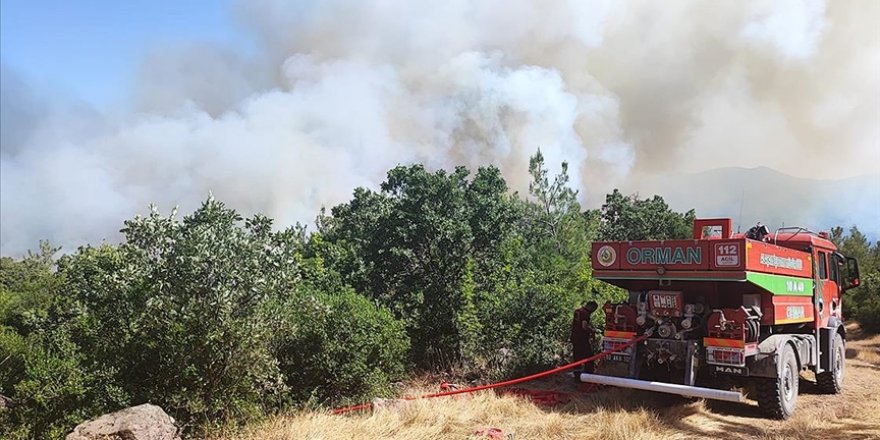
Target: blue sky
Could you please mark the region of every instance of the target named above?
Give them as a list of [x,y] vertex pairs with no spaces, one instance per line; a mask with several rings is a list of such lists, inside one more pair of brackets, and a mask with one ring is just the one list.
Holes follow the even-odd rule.
[[121,1],[3,0],[0,4],[0,58],[5,65],[13,69],[41,89],[67,94],[100,106],[118,102],[125,98],[135,71],[144,54],[153,49],[182,41],[212,42],[244,49],[248,41],[247,36],[235,23],[230,13],[230,0],[210,0],[162,1],[130,0]]

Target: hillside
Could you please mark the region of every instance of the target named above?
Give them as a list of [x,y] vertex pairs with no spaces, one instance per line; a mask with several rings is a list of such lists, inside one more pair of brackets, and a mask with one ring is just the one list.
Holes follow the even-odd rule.
[[805,179],[791,176],[766,167],[750,168],[738,168],[728,167],[692,174],[665,174],[646,178],[624,189],[644,195],[661,194],[673,209],[682,210],[696,208],[698,215],[705,217],[731,217],[744,230],[759,221],[773,228],[794,225],[826,230],[834,226],[849,226],[858,223],[860,230],[874,240],[880,238],[880,174],[868,175],[836,180]]
[[306,412],[276,417],[238,433],[218,437],[213,440],[374,439],[406,439],[410,440],[488,438],[474,433],[489,428],[499,428],[510,439],[694,439],[698,438],[769,439],[864,439],[880,437],[880,334],[865,338],[855,326],[850,326],[851,340],[848,346],[845,390],[843,394],[830,396],[814,393],[809,377],[803,379],[796,414],[786,422],[763,419],[753,401],[749,405],[687,400],[678,397],[621,389],[607,389],[591,394],[578,394],[574,385],[564,377],[532,386],[564,390],[574,397],[569,403],[552,408],[536,405],[523,399],[487,392],[474,396],[413,402],[400,409],[379,409],[374,412],[339,417],[325,412]]

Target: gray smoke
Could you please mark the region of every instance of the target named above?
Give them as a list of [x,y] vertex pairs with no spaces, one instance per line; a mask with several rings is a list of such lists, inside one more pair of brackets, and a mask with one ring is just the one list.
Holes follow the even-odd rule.
[[[515,191],[527,189],[527,159],[539,146],[552,165],[567,160],[586,206],[595,207],[614,186],[649,194],[658,178],[725,167],[768,167],[809,181],[877,174],[880,145],[880,3],[871,1],[662,2],[506,1],[465,2],[347,1],[297,2],[258,0],[238,3],[232,13],[258,43],[256,53],[241,53],[228,48],[182,42],[179,47],[156,49],[145,56],[132,95],[131,114],[110,116],[37,94],[3,68],[3,130],[0,175],[0,252],[19,254],[44,237],[67,247],[114,238],[122,220],[144,210],[149,203],[191,209],[210,192],[246,213],[263,212],[286,224],[311,221],[319,208],[346,200],[355,186],[375,187],[390,166],[421,161],[430,167],[499,165]],[[687,192],[689,205],[699,209],[710,201],[729,200],[729,216],[736,217],[742,193],[734,188]],[[837,221],[852,208],[852,220],[880,235],[880,208],[827,207]],[[826,223],[817,198],[795,221]],[[759,197],[749,207],[778,216],[778,206]]]

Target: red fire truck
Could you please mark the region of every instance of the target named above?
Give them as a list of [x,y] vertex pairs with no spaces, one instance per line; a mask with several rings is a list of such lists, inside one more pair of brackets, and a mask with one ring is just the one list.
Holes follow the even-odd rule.
[[625,303],[604,305],[606,323],[602,347],[607,351],[640,335],[651,335],[645,341],[608,357],[595,374],[581,374],[580,381],[737,402],[744,401],[743,389],[757,400],[760,408],[773,418],[788,418],[795,409],[801,371],[814,371],[818,388],[826,393],[839,393],[843,384],[846,334],[841,311],[843,292],[860,284],[856,259],[841,255],[825,233],[813,233],[803,228],[785,228],[772,232],[760,224],[743,234],[733,234],[731,219],[697,219],[693,226],[693,240],[595,242],[592,246],[593,277],[627,290],[630,298]]

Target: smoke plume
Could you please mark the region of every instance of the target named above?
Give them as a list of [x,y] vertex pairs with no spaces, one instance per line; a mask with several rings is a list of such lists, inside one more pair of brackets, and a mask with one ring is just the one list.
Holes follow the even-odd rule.
[[[44,237],[67,247],[116,239],[120,223],[153,202],[164,208],[191,209],[210,192],[245,213],[264,212],[283,224],[311,221],[319,208],[347,200],[355,186],[376,187],[390,167],[418,161],[432,167],[499,165],[514,190],[526,190],[528,157],[540,147],[551,165],[567,160],[585,206],[596,207],[614,186],[651,195],[657,179],[725,167],[766,167],[812,182],[867,175],[867,193],[880,194],[880,27],[880,3],[872,1],[620,2],[493,0],[479,2],[317,1],[250,0],[237,4],[230,13],[253,37],[259,49],[249,54],[218,46],[185,42],[145,54],[131,97],[131,111],[124,116],[41,95],[5,66],[2,73],[2,144],[0,158],[0,252],[18,255]],[[724,200],[730,211],[708,213],[736,217],[743,194],[735,188],[672,188],[667,192],[690,191],[682,209]],[[880,235],[880,207],[826,206],[829,211]],[[807,199],[803,212],[786,213],[792,222],[812,222],[815,228],[830,226],[823,199]],[[757,196],[749,207],[778,217],[778,205]]]

